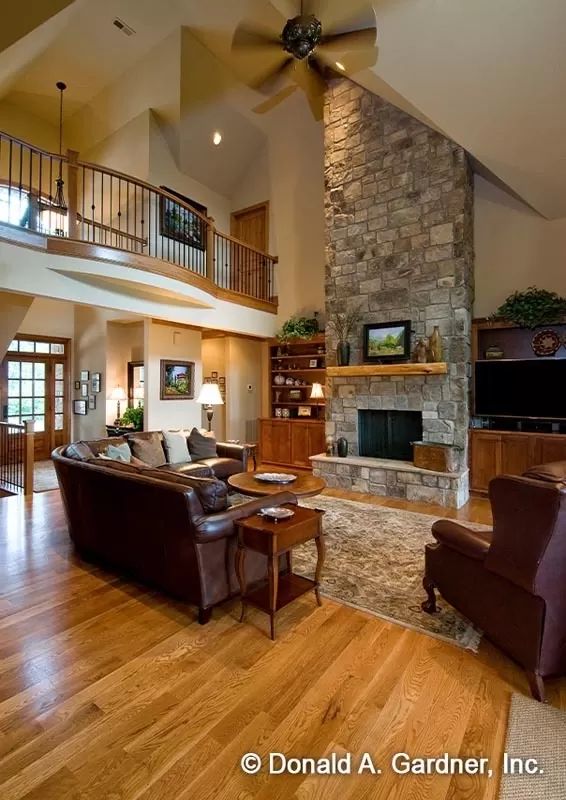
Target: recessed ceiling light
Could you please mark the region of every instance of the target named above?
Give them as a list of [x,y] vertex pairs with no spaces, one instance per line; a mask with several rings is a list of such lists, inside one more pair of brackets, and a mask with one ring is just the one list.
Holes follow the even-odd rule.
[[346,69],[346,68],[342,62],[336,61],[335,63],[337,68],[341,71],[345,71]]
[[222,140],[222,135],[219,131],[215,131],[213,134],[212,140],[214,145],[217,146],[221,144]]

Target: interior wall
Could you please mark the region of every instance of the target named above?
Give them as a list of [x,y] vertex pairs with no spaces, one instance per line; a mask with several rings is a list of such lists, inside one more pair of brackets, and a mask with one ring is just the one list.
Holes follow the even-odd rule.
[[0,351],[3,358],[14,336],[19,330],[32,304],[32,298],[28,296],[9,292],[0,292]]
[[[156,430],[201,427],[201,407],[196,401],[202,382],[202,352],[201,333],[190,329],[156,322],[146,319],[144,333],[145,373],[145,406],[144,425],[147,430]],[[195,362],[194,400],[160,400],[160,383],[161,359],[176,359]]]
[[94,146],[80,153],[80,158],[88,162],[102,165],[147,181],[149,176],[149,161],[150,111],[146,110]]
[[[89,439],[96,439],[105,436],[105,426],[107,418],[107,404],[106,400],[108,392],[106,369],[106,363],[108,347],[107,332],[108,311],[93,307],[76,305],[74,313],[75,330],[74,351],[74,372],[72,380],[78,380],[81,370],[87,370],[91,373],[99,371],[102,375],[102,391],[97,397],[97,404],[96,409],[88,411],[86,416],[72,414],[73,440]],[[75,399],[79,398],[78,393],[72,393]]]
[[41,297],[35,297],[19,328],[18,332],[30,335],[56,337],[73,339],[74,335],[75,315],[75,307],[73,303]]
[[474,317],[484,317],[494,312],[511,293],[533,286],[566,295],[566,219],[546,220],[527,206],[476,174],[475,181],[475,290]]
[[[202,339],[202,353],[203,377],[211,376],[212,372],[217,372],[219,376],[226,376],[226,339],[222,337],[207,339]],[[212,426],[216,436],[217,441],[225,441],[226,437],[226,405],[214,407],[214,413]],[[204,409],[201,415],[201,427],[206,428],[208,423]]]
[[262,379],[262,342],[234,337],[226,337],[226,438],[244,441],[258,441],[258,425],[257,421],[261,413]]
[[47,151],[53,153],[58,152],[58,130],[56,126],[51,125],[31,112],[4,100],[0,104],[0,116],[1,122],[0,129],[4,132]]

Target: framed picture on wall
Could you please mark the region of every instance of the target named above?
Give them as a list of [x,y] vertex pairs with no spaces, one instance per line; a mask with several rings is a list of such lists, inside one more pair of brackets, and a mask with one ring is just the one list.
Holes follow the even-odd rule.
[[160,195],[159,203],[160,215],[160,235],[180,242],[203,251],[206,251],[207,223],[198,215],[208,216],[206,207],[187,197],[165,186],[159,187],[192,207],[200,214],[195,214],[191,210],[169,198]]
[[73,400],[73,413],[76,415],[87,415],[88,411],[87,406],[87,401],[82,399],[78,400]]
[[86,383],[82,383],[81,386],[81,397],[86,398],[88,397],[88,384]]
[[90,376],[90,372],[87,370],[81,370],[80,375],[80,381],[82,382],[86,382],[88,381]]
[[189,361],[170,360],[161,359],[160,384],[160,400],[181,400],[194,399],[194,380],[195,362]]
[[96,396],[94,395],[89,395],[88,400],[88,409],[91,410],[95,410],[96,408]]
[[92,374],[91,382],[92,386],[92,393],[101,393],[101,373],[96,372]]
[[80,381],[75,381],[74,384],[74,388],[76,391],[80,391],[81,384]]

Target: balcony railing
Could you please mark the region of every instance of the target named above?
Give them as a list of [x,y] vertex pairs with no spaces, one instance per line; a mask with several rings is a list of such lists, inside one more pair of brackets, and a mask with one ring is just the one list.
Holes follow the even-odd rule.
[[0,489],[13,493],[31,494],[33,490],[34,460],[34,441],[33,422],[27,422],[23,424],[16,424],[0,422]]
[[125,174],[79,160],[77,152],[69,151],[63,156],[50,154],[4,133],[0,133],[0,223],[7,223],[49,236],[56,236],[155,258],[173,264],[210,281],[219,288],[270,303],[274,302],[276,258],[217,230],[212,220],[172,193]]

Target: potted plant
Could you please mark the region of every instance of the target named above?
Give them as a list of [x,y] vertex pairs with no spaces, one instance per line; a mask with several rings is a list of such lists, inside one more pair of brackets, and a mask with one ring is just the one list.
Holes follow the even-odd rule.
[[124,412],[121,421],[122,424],[127,425],[132,425],[136,431],[143,431],[144,412],[142,407],[128,407]]
[[351,351],[349,339],[360,320],[361,315],[358,309],[355,309],[347,311],[341,312],[336,312],[333,317],[328,320],[327,327],[333,330],[337,338],[337,348],[336,350],[338,366],[346,366],[349,364]]
[[305,317],[300,317],[292,316],[284,323],[277,335],[278,340],[282,343],[287,343],[295,339],[311,339],[318,331],[318,325],[316,319],[309,319]]
[[524,328],[533,328],[544,325],[562,323],[566,317],[566,299],[561,297],[556,293],[530,286],[526,291],[516,292],[508,297],[492,316],[491,318],[507,321]]

